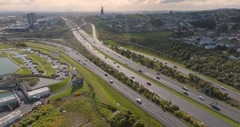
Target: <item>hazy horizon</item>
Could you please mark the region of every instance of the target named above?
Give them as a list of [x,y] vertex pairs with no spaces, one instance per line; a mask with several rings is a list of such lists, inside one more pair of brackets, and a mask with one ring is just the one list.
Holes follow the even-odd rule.
[[107,11],[117,11],[121,12],[132,11],[165,11],[172,10],[183,11],[187,11],[192,10],[190,11],[199,10],[209,10],[221,8],[240,8],[240,4],[239,0],[86,0],[31,0],[10,0],[6,1],[4,0],[0,0],[0,11],[32,11],[30,12],[39,11],[44,11],[57,12],[66,11],[89,12],[96,12],[100,11],[101,6],[104,6],[104,10]]

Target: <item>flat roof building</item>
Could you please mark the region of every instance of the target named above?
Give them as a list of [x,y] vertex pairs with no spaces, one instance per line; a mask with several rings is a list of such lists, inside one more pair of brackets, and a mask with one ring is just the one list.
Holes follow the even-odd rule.
[[10,105],[17,103],[18,103],[18,99],[14,93],[12,92],[4,92],[6,93],[1,93],[0,96],[0,107],[2,107]]
[[43,97],[46,97],[50,95],[50,89],[47,87],[44,87],[37,89],[27,92],[27,95],[30,101],[34,101],[39,99]]
[[32,24],[36,23],[36,18],[35,13],[28,13],[26,14],[27,16],[28,25],[34,25]]

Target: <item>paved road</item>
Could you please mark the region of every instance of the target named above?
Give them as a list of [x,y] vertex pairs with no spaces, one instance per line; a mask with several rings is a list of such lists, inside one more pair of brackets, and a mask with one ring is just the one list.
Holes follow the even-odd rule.
[[[113,77],[109,75],[110,76],[104,76],[105,72],[93,64],[94,63],[89,62],[89,60],[74,50],[68,47],[62,45],[49,42],[44,42],[48,44],[53,44],[60,47],[64,47],[66,51],[64,53],[66,54],[78,62],[83,66],[97,75],[104,80],[115,89],[125,96],[127,98],[138,106],[145,111],[150,115],[157,119],[159,121],[166,126],[171,127],[182,127],[186,126],[185,124],[178,119],[174,117],[170,114],[163,111],[162,110],[160,107],[154,104],[150,101],[144,98],[143,98],[137,93],[131,89],[124,85]],[[141,98],[142,102],[142,104],[138,104],[135,100],[137,99],[135,98]],[[110,80],[114,80],[114,83],[109,83]]]
[[[118,54],[102,44],[102,43],[97,40],[95,32],[95,27],[93,27],[93,34],[94,40],[90,40],[92,39],[87,37],[88,35],[84,33],[82,33],[84,37],[88,38],[89,42],[93,42],[91,44],[93,45],[103,52],[116,60],[121,63],[126,64],[132,69],[136,71],[141,70],[144,75],[153,79],[161,83],[166,85],[171,88],[177,91],[181,92],[185,91],[182,88],[183,84],[171,79],[170,78],[163,75],[159,75],[154,71],[136,63],[124,57],[119,56],[119,54]],[[189,93],[189,97],[207,106],[211,107],[210,104],[215,102],[217,101],[201,93],[194,90],[189,90],[188,93]],[[238,121],[240,121],[240,111],[233,108],[225,104],[219,103],[218,104],[218,105],[221,109],[221,113],[222,113]],[[204,101],[200,99],[199,100],[199,96],[203,96],[205,99]],[[156,78],[157,77],[161,78],[160,79],[160,80]],[[134,75],[134,74],[135,73],[131,74]],[[151,89],[153,88],[148,88]],[[168,100],[170,99],[169,97]]]
[[[135,75],[135,80],[145,87],[157,93],[162,97],[166,99],[169,98],[171,98],[172,103],[177,105],[183,110],[188,113],[192,115],[196,118],[202,121],[208,125],[209,126],[231,126],[227,123],[217,118],[211,114],[195,106],[179,97],[174,94],[172,94],[164,89],[163,89],[156,85],[152,83],[152,86],[148,86],[146,83],[151,81],[148,81],[137,75]],[[103,55],[97,51],[83,38],[81,34],[85,32],[81,30],[78,31],[73,31],[74,34],[77,39],[92,53],[111,66],[117,69],[121,72],[125,74],[130,76],[136,74],[126,68],[120,66],[122,65],[118,65],[114,64],[112,60],[107,58]]]

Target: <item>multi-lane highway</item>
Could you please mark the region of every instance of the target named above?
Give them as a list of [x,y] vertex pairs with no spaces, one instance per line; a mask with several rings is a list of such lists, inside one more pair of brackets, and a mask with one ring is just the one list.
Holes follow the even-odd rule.
[[[103,45],[102,44],[102,43],[98,41],[95,35],[95,28],[93,25],[93,34],[94,40],[90,40],[92,39],[90,37],[89,39],[85,33],[82,33],[85,38],[86,36],[88,40],[97,48],[112,58],[113,58],[119,62],[126,65],[130,68],[136,71],[141,70],[144,75],[153,79],[154,79],[160,83],[161,83],[177,91],[182,91],[180,92],[186,91],[182,89],[183,84],[171,79],[170,78],[163,75],[159,75],[154,71],[138,64],[124,57],[118,56],[120,55],[113,51],[109,48]],[[210,104],[215,102],[217,101],[199,92],[190,89],[188,92],[189,94],[188,96],[193,99],[207,106],[211,107]],[[219,103],[218,104],[218,105],[221,109],[221,113],[222,113],[237,121],[240,121],[240,111],[229,106],[225,104]],[[199,96],[201,96],[205,98],[205,100],[200,99]],[[149,88],[152,89],[154,88]]]
[[[168,113],[164,112],[160,107],[154,104],[150,101],[142,97],[137,93],[131,89],[130,89],[125,85],[118,81],[113,77],[111,75],[107,76],[103,75],[107,72],[105,72],[92,63],[86,58],[74,50],[69,47],[62,45],[50,42],[44,42],[44,43],[61,47],[65,49],[64,53],[68,55],[68,56],[72,58],[80,64],[97,75],[104,80],[115,89],[118,91],[127,98],[138,106],[150,115],[152,116],[163,124],[168,127],[182,127],[187,126],[187,125],[178,119],[174,117]],[[140,104],[136,102],[136,98],[140,98],[142,102],[142,104]],[[114,80],[114,82],[113,83],[109,83],[110,80]]]
[[[87,36],[83,38],[82,35],[84,32],[81,30],[77,31],[73,31],[74,34],[77,39],[92,53],[107,63],[111,66],[117,69],[126,75],[130,75],[128,76],[134,75],[135,80],[139,82],[142,85],[158,94],[162,97],[168,100],[169,100],[170,98],[172,103],[177,105],[183,110],[188,113],[192,115],[196,118],[202,121],[208,125],[211,126],[230,126],[229,124],[224,121],[223,121],[209,113],[205,111],[186,101],[179,97],[174,94],[172,94],[164,89],[152,83],[152,85],[151,86],[147,85],[147,82],[150,82],[133,72],[124,67],[123,67],[120,65],[119,65],[110,59],[107,58],[92,47],[93,46],[88,43],[89,39],[87,42],[84,38],[86,38],[88,39],[87,35],[83,35],[83,36]],[[93,41],[92,43],[96,44],[99,43],[101,46],[101,43]],[[73,24],[71,23],[70,23],[68,24]]]

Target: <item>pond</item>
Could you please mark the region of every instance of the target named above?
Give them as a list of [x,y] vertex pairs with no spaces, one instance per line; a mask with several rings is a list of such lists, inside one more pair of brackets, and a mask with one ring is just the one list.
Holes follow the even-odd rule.
[[8,74],[9,73],[14,73],[17,69],[21,68],[20,67],[7,58],[5,57],[0,57],[0,75]]

